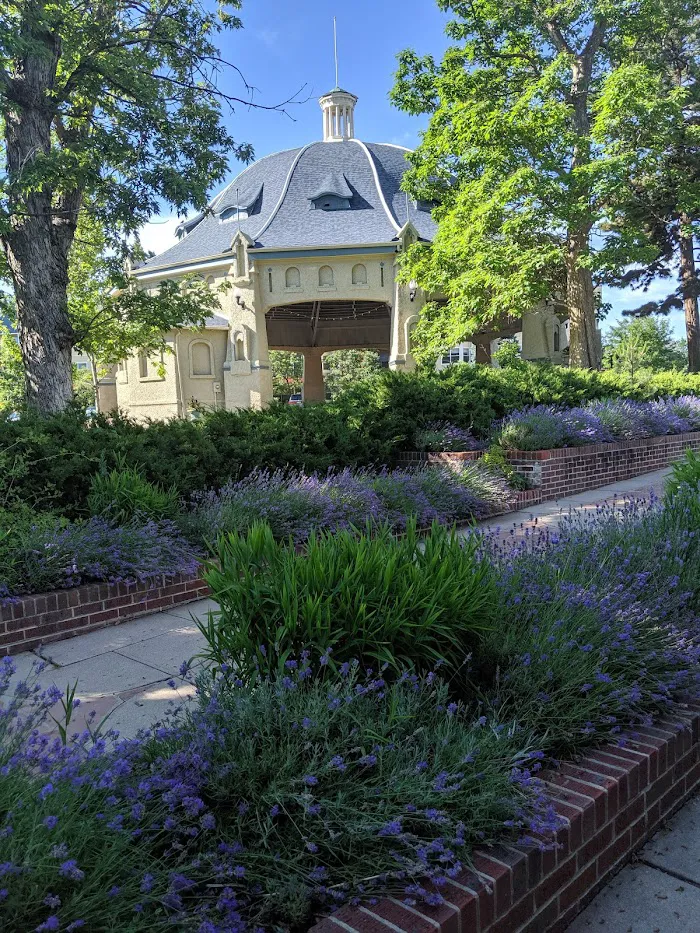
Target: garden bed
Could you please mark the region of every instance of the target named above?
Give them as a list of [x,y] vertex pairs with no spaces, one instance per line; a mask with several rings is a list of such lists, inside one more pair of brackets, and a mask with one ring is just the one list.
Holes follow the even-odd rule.
[[[700,431],[680,434],[571,447],[532,451],[504,450],[508,463],[540,492],[542,500],[552,500],[629,479],[664,468],[682,456],[686,449],[700,451]],[[451,464],[457,466],[464,462],[478,459],[483,455],[482,451],[432,453],[408,452],[400,455],[402,464]]]
[[0,656],[33,649],[38,646],[132,619],[139,616],[205,597],[209,591],[207,585],[198,576],[179,574],[173,577],[162,577],[143,583],[94,583],[54,592],[22,596],[10,602],[0,603]]
[[[162,577],[146,583],[92,583],[68,589],[23,596],[0,604],[0,656],[31,650],[41,644],[46,644],[126,621],[148,613],[167,610],[171,606],[194,601],[206,597],[209,593],[208,585],[197,575],[179,574],[170,578]],[[511,504],[493,515],[504,514],[541,501],[539,489],[516,492]],[[467,527],[471,522],[458,522],[457,527]]]
[[700,703],[690,702],[651,727],[639,729],[623,746],[612,744],[594,750],[575,763],[565,763],[559,770],[543,775],[557,812],[567,823],[557,834],[557,851],[515,845],[499,846],[475,852],[474,868],[446,881],[439,891],[445,902],[437,908],[419,902],[411,906],[391,897],[362,907],[345,907],[312,928],[315,933],[385,933],[389,930],[411,933],[543,933],[563,930],[618,869],[700,785]]

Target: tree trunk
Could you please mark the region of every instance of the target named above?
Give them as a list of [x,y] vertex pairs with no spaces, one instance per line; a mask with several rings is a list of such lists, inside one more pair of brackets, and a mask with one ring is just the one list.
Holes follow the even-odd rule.
[[68,256],[75,232],[82,193],[77,190],[52,190],[50,184],[40,188],[26,182],[35,160],[50,157],[55,114],[51,99],[61,47],[60,36],[48,31],[40,35],[27,32],[27,51],[23,59],[17,63],[6,95],[12,106],[8,109],[4,127],[11,227],[1,236],[15,287],[18,329],[25,374],[28,404],[44,414],[62,411],[72,398],[71,356],[73,333],[67,309]]
[[[698,283],[694,253],[694,241],[692,235],[686,236],[681,233],[679,242],[680,250],[680,274],[686,327],[688,354],[689,372],[695,373],[700,372],[700,317],[698,307]],[[681,218],[681,230],[690,228],[690,218],[683,214]]]
[[[13,233],[5,237],[5,247],[14,280],[19,338],[25,374],[27,404],[43,413],[55,413],[64,410],[73,397],[71,356],[73,333],[67,311],[67,261],[51,255],[51,236],[24,236]],[[36,232],[38,224],[31,223]]]
[[[584,50],[573,58],[571,66],[571,85],[569,94],[572,116],[572,125],[576,135],[571,166],[571,187],[572,207],[583,215],[581,222],[567,231],[566,254],[567,304],[570,323],[570,366],[593,369],[600,367],[601,357],[596,331],[595,298],[591,271],[580,264],[588,253],[591,227],[588,207],[591,196],[590,184],[584,175],[576,175],[578,170],[588,165],[591,157],[589,99],[594,59],[605,34],[605,22],[596,22]],[[556,24],[552,22],[551,27],[566,49],[568,55],[572,53],[558,32]]]
[[576,231],[570,234],[567,241],[566,266],[567,290],[567,307],[570,318],[570,365],[579,368],[595,369],[600,367],[600,351],[595,314],[595,298],[591,270],[581,267],[580,260],[587,251],[588,245],[588,234]]
[[491,342],[488,336],[477,335],[477,336],[473,338],[476,348],[475,362],[478,364],[491,365],[492,362],[490,346]]

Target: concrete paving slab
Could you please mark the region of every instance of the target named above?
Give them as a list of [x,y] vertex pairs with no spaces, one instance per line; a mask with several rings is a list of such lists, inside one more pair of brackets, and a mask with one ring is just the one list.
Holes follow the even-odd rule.
[[209,611],[217,611],[220,605],[210,598],[199,600],[173,607],[168,610],[169,614],[177,616],[191,622],[193,615],[197,618],[202,618],[206,617]]
[[163,612],[155,613],[92,632],[72,637],[63,641],[43,646],[41,650],[42,657],[49,659],[54,663],[61,666],[94,657],[109,651],[116,650],[128,645],[172,631],[182,626],[183,618]]
[[[11,660],[15,668],[15,672],[12,676],[10,682],[10,692],[13,692],[15,684],[30,677],[35,666],[42,663],[42,659],[32,652],[24,652],[13,656],[12,655]],[[53,670],[53,665],[48,666]]]
[[173,710],[173,706],[183,706],[189,702],[196,692],[194,686],[178,679],[177,686],[174,690],[164,683],[154,685],[123,701],[108,717],[104,725],[104,729],[113,729],[119,732],[120,738],[132,738],[140,731],[163,721],[167,714]]
[[654,837],[638,855],[643,861],[654,866],[681,876],[700,885],[700,799],[694,798],[676,814],[674,818],[662,829]]
[[593,930],[601,930],[607,933],[697,933],[700,913],[700,888],[683,882],[658,870],[642,864],[635,864],[624,868],[568,928],[568,933],[589,933]]
[[114,652],[108,652],[101,655],[76,662],[51,671],[44,672],[39,678],[39,682],[44,688],[54,683],[63,691],[70,685],[78,682],[76,696],[82,700],[118,693],[136,687],[143,687],[165,679],[163,672],[140,662],[127,658]]
[[176,630],[165,632],[156,637],[127,645],[118,649],[120,655],[149,665],[169,675],[177,675],[183,661],[188,661],[199,652],[204,650],[207,642],[193,623],[187,624],[184,620],[180,620],[180,625]]

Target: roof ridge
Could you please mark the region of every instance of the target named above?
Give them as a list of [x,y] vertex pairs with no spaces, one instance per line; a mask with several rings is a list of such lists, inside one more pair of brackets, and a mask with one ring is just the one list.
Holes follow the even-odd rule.
[[269,227],[279,211],[283,203],[290,185],[293,174],[304,152],[316,143],[309,143],[300,149],[295,157],[289,170],[280,196],[268,219],[263,226],[253,238],[253,242],[257,242],[262,235]]
[[397,233],[402,229],[398,224],[386,201],[383,190],[381,186],[375,162],[371,152],[365,143],[357,139],[353,139],[349,141],[358,145],[365,154],[369,162],[377,191],[379,195],[380,201],[391,224]]
[[212,200],[207,206],[211,209],[234,184],[238,180],[249,171],[265,160],[275,156],[290,152],[299,151],[301,147],[291,147],[289,148],[273,152],[252,161],[223,188]]

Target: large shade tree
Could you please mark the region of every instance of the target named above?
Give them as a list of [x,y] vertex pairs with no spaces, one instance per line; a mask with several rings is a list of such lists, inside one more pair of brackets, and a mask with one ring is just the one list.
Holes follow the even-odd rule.
[[657,0],[646,17],[629,19],[624,34],[610,50],[619,63],[602,87],[597,103],[592,135],[607,157],[607,170],[599,180],[598,198],[604,205],[607,237],[596,261],[606,281],[645,290],[653,283],[668,282],[668,293],[659,299],[642,301],[631,313],[642,316],[684,310],[689,371],[700,372],[700,316],[697,308],[700,285],[695,255],[697,237],[700,230],[700,0]]
[[221,88],[220,74],[233,72],[215,45],[219,31],[242,25],[234,14],[241,0],[204,7],[187,0],[14,0],[0,5],[0,120],[4,137],[0,171],[0,236],[14,284],[18,325],[29,403],[43,412],[62,410],[71,398],[71,349],[77,339],[67,306],[69,257],[81,211],[89,211],[115,239],[133,232],[166,201],[180,212],[191,206],[204,207],[209,186],[225,174],[228,153],[245,160],[253,155],[248,145],[235,143],[223,126],[220,108],[239,99]]
[[438,7],[453,15],[446,32],[454,42],[440,63],[409,50],[401,53],[393,99],[405,111],[430,114],[430,122],[407,177],[408,190],[419,199],[435,202],[439,229],[432,245],[416,244],[407,252],[405,272],[430,291],[444,293],[448,302],[430,305],[414,333],[426,359],[434,358],[436,351],[513,316],[517,317],[541,300],[561,293],[570,319],[570,362],[577,367],[597,367],[601,361],[596,325],[597,298],[591,269],[594,225],[602,213],[594,198],[600,152],[590,137],[598,93],[611,66],[609,44],[630,15],[645,16],[645,0],[544,0],[438,0]]

